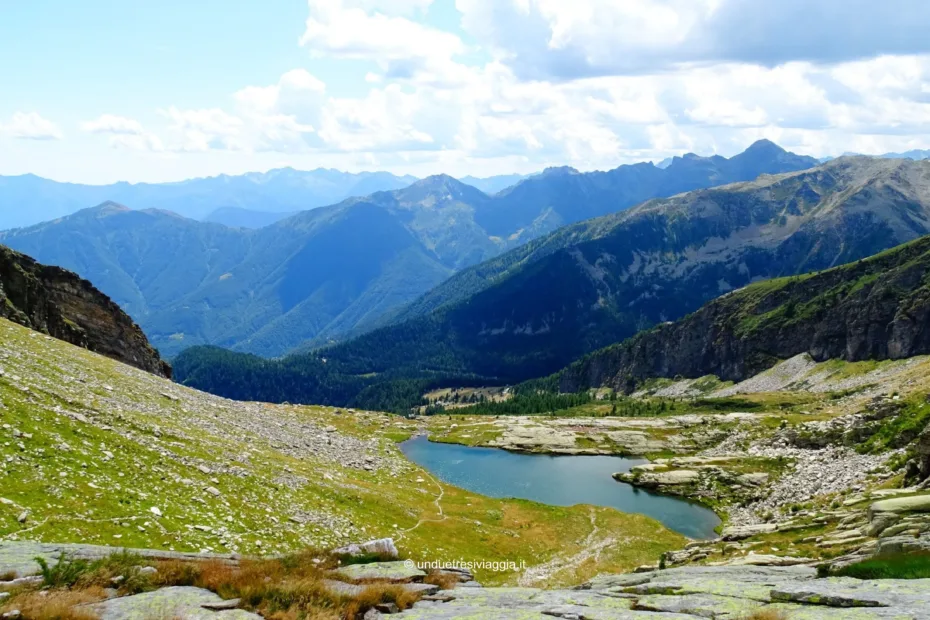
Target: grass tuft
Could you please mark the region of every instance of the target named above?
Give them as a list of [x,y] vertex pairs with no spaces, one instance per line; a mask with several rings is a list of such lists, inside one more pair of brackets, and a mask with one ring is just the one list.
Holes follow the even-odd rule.
[[45,586],[53,588],[70,587],[76,584],[78,580],[90,570],[90,563],[83,560],[76,560],[66,556],[63,552],[58,558],[55,564],[51,565],[42,557],[36,557],[35,560],[39,565],[42,578]]
[[788,615],[784,612],[780,610],[768,609],[759,609],[744,617],[743,620],[788,620]]
[[919,552],[915,553],[902,553],[879,556],[847,566],[837,571],[835,575],[864,579],[919,579],[930,578],[930,552]]
[[456,574],[438,571],[432,571],[425,577],[424,582],[428,584],[439,586],[440,590],[451,590],[455,588],[459,582],[459,578]]

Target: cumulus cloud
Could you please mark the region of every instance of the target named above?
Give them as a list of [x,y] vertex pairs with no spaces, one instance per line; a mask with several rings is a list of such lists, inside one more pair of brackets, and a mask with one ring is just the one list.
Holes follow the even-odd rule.
[[169,131],[181,137],[180,141],[172,150],[195,152],[203,152],[213,150],[237,150],[245,147],[239,138],[243,125],[243,121],[219,108],[203,109],[182,109],[172,106],[165,109],[158,110],[159,114],[170,121]]
[[437,76],[458,73],[452,58],[466,52],[466,46],[456,34],[431,27],[398,14],[410,13],[414,9],[424,10],[431,2],[412,0],[309,0],[309,15],[300,44],[310,51],[312,56],[374,61],[392,78],[411,78],[424,73],[434,80]]
[[114,147],[134,150],[160,152],[166,149],[158,136],[146,130],[140,122],[134,119],[110,114],[102,114],[99,118],[81,123],[81,129],[89,133],[107,135],[109,136],[109,144]]
[[584,76],[647,73],[668,70],[688,63],[745,62],[772,67],[789,61],[840,62],[872,57],[881,54],[912,54],[930,51],[925,25],[930,21],[930,4],[922,0],[816,0],[781,0],[777,2],[753,0],[623,0],[456,0],[456,5],[463,15],[463,27],[513,67],[521,77],[571,79]]
[[9,123],[0,125],[0,132],[19,139],[38,140],[59,140],[63,138],[63,134],[57,125],[51,121],[44,118],[36,112],[16,112]]
[[96,119],[82,123],[81,128],[85,131],[92,133],[120,135],[140,135],[145,133],[141,123],[133,119],[109,114],[103,114]]

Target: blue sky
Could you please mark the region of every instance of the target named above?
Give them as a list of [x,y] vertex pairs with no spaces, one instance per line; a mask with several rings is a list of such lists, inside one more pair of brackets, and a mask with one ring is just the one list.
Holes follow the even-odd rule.
[[383,169],[419,175],[446,172],[457,175],[530,172],[552,164],[594,169],[688,152],[732,154],[764,136],[798,152],[817,155],[930,148],[929,3],[919,0],[571,0],[206,0],[118,1],[0,0],[0,174],[34,173],[61,180],[86,182],[161,181],[290,165],[299,168]]

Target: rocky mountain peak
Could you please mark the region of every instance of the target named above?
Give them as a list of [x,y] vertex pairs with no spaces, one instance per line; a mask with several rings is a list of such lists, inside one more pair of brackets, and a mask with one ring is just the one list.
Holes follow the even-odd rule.
[[103,216],[131,211],[129,207],[113,201],[106,201],[96,206],[85,210],[86,212],[93,213],[100,216]]
[[424,203],[429,202],[436,204],[449,201],[480,202],[486,199],[486,195],[475,187],[466,184],[446,174],[438,174],[419,180],[408,187],[394,192],[401,203]]
[[776,153],[778,154],[787,153],[786,150],[775,143],[767,139],[760,139],[745,149],[744,154],[767,154]]

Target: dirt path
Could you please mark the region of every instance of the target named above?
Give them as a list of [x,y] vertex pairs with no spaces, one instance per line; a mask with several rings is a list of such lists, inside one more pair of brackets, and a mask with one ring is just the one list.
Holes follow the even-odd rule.
[[432,476],[428,474],[424,474],[439,488],[439,493],[435,498],[433,503],[436,507],[438,514],[440,518],[436,519],[428,519],[422,518],[412,527],[405,530],[401,530],[395,538],[397,540],[401,540],[410,532],[415,530],[425,523],[436,523],[444,521],[448,518],[444,513],[441,503],[444,496],[444,489],[440,483]]
[[600,529],[596,522],[596,511],[592,508],[589,515],[592,529],[582,544],[582,549],[578,553],[568,556],[558,556],[547,562],[527,569],[519,578],[518,585],[525,587],[537,587],[539,582],[559,572],[577,568],[591,558],[598,559],[603,550],[617,543],[615,538],[609,537],[602,540],[598,540]]

